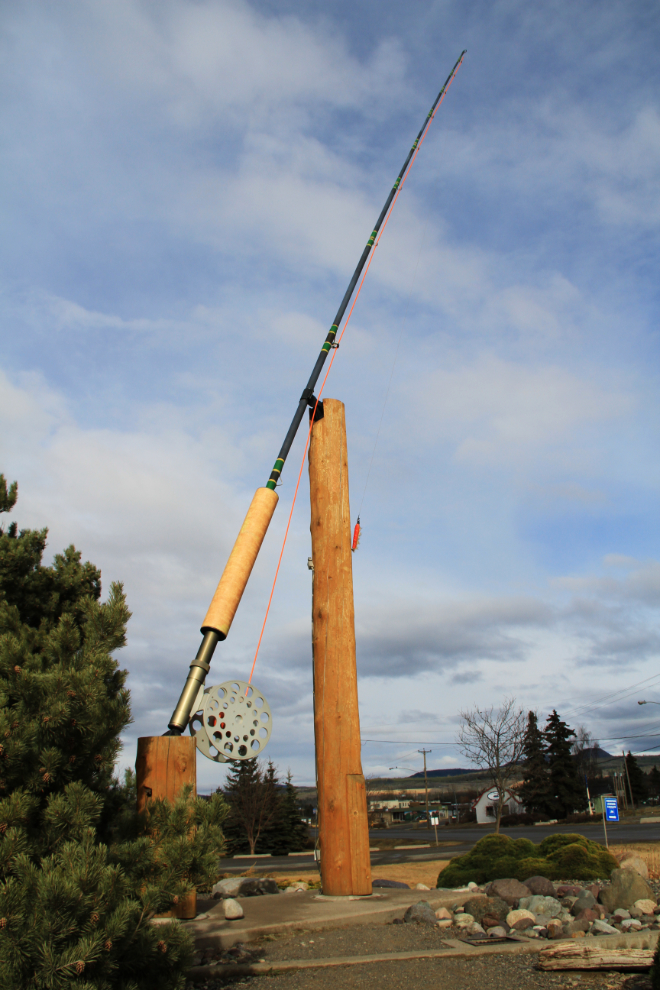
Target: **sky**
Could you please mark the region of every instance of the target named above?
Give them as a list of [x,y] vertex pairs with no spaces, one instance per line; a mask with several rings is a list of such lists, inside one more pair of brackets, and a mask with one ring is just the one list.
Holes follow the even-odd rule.
[[[544,721],[551,710],[590,731],[609,752],[660,752],[660,711],[637,700],[660,701],[659,343],[660,9],[654,1],[421,0],[417,2],[269,0],[33,0],[1,11],[2,153],[0,275],[0,471],[19,482],[18,525],[50,528],[46,560],[71,542],[102,570],[105,595],[112,581],[123,581],[133,616],[119,661],[128,670],[134,721],[124,735],[122,766],[133,764],[137,737],[164,732],[199,643],[199,627],[253,492],[266,482],[297,402],[376,217],[436,94],[463,48],[468,52],[396,204],[331,371],[325,394],[346,404],[352,513],[364,527],[354,564],[359,691],[365,775],[418,771],[426,747],[430,768],[466,765],[455,743],[462,710],[499,704],[508,696]],[[311,664],[309,494],[305,472],[254,678],[274,712],[268,755],[300,785],[314,782]],[[303,452],[301,432],[285,467],[278,508],[228,639],[215,652],[209,684],[249,675]],[[223,784],[225,767],[198,756],[199,791]]]

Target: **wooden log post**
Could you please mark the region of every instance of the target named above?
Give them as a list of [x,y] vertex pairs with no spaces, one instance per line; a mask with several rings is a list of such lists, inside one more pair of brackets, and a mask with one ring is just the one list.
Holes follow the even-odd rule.
[[[192,789],[192,795],[196,797],[196,745],[193,736],[155,736],[138,738],[136,766],[137,800],[137,812],[146,811],[149,801],[160,798],[173,802],[185,786],[190,785]],[[195,890],[165,915],[185,919],[195,918],[197,911],[197,895]]]
[[327,895],[370,895],[372,891],[365,781],[362,771],[357,683],[347,449],[344,404],[338,400],[326,399],[323,403],[323,417],[314,423],[310,444],[309,461],[313,566],[313,625],[314,711],[322,888]]

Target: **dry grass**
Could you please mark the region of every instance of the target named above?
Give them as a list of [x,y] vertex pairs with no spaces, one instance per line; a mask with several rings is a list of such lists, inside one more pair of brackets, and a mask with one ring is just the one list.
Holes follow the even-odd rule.
[[649,877],[655,880],[660,879],[660,842],[642,842],[636,843],[632,843],[610,844],[610,851],[620,863],[627,856],[633,855],[639,857],[645,861],[649,872]]

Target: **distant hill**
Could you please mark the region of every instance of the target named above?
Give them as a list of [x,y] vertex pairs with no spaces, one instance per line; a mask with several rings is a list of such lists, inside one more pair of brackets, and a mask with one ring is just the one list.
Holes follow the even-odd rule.
[[[448,777],[462,775],[479,773],[481,771],[473,769],[450,768],[452,769],[443,769],[427,770],[427,777]],[[421,771],[411,775],[411,778],[423,778],[425,772]]]
[[595,759],[607,759],[612,758],[612,754],[610,754],[606,751],[599,747],[595,747],[592,749],[588,749],[583,752],[587,753],[592,754]]

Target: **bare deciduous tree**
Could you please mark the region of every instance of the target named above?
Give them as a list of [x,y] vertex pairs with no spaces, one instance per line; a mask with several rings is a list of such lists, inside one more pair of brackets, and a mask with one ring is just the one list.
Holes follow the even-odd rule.
[[496,817],[496,833],[499,833],[502,810],[505,800],[507,788],[518,772],[518,765],[522,755],[526,723],[523,711],[516,707],[514,698],[504,700],[499,709],[492,708],[485,710],[476,709],[460,712],[463,723],[459,732],[458,740],[461,751],[470,762],[488,770],[498,794]]

